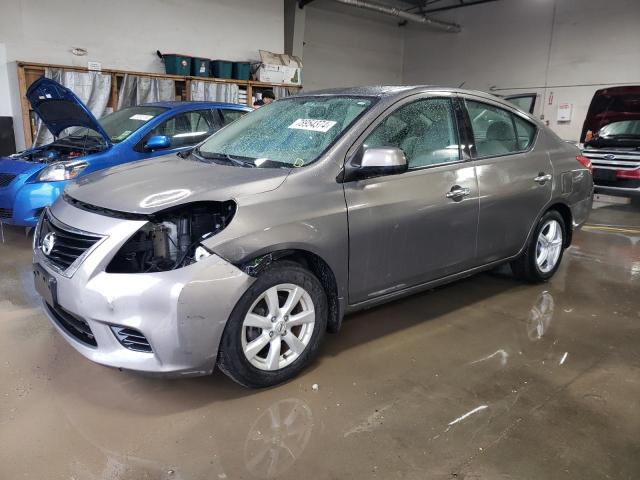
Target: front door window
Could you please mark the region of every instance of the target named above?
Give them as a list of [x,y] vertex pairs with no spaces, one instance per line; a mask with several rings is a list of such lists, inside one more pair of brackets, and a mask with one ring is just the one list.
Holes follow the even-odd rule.
[[364,148],[395,147],[404,150],[410,170],[445,163],[456,162],[460,160],[460,148],[451,99],[445,98],[431,98],[417,101],[399,108],[378,125],[364,142]]

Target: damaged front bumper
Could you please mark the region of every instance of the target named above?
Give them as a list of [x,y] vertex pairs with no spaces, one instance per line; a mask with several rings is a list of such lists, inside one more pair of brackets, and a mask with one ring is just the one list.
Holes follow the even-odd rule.
[[103,237],[85,258],[81,258],[63,273],[52,264],[38,245],[38,230],[34,244],[34,263],[41,266],[56,285],[52,305],[45,302],[45,312],[61,335],[80,353],[94,362],[113,367],[150,373],[180,375],[202,375],[210,373],[214,369],[219,344],[227,321],[238,300],[253,282],[253,278],[216,255],[212,255],[194,264],[174,270],[152,273],[117,274],[105,273],[106,266],[122,246],[145,222],[113,218],[81,210],[59,199],[49,212],[59,223]]

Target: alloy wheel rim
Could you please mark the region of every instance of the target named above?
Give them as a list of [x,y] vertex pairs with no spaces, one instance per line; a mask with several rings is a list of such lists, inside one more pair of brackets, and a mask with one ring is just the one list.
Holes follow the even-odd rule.
[[540,230],[537,241],[536,254],[536,263],[539,270],[543,273],[547,273],[554,269],[561,254],[563,242],[563,233],[562,228],[558,221],[551,219],[546,222]]
[[249,309],[243,321],[241,337],[242,347],[246,359],[255,367],[261,370],[274,371],[284,368],[296,360],[306,349],[311,340],[315,323],[315,311],[312,299],[306,289],[294,284],[278,284],[267,289],[257,298]]

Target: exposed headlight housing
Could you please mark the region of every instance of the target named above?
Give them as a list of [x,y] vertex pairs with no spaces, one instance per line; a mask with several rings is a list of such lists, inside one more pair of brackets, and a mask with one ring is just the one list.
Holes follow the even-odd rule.
[[72,161],[70,162],[63,162],[55,163],[43,169],[36,178],[38,182],[58,181],[74,179],[88,166],[88,163],[83,161]]
[[172,208],[149,216],[149,221],[124,244],[107,267],[107,273],[141,273],[169,271],[202,261],[213,253],[201,242],[224,229],[231,222],[236,210],[236,204],[232,201],[224,202],[199,202]]

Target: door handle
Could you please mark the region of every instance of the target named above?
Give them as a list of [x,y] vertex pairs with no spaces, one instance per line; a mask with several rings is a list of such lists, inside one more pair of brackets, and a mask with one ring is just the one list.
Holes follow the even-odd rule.
[[469,188],[457,186],[453,186],[450,191],[446,193],[446,198],[457,200],[460,200],[465,197],[469,195],[470,195],[471,191]]
[[540,185],[544,185],[546,182],[551,180],[553,175],[549,174],[544,174],[542,171],[538,176],[534,178],[534,181],[540,184]]

